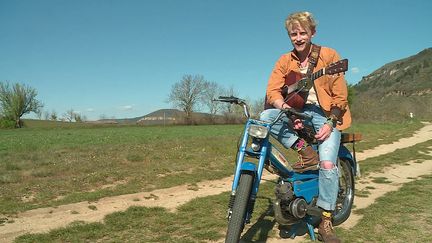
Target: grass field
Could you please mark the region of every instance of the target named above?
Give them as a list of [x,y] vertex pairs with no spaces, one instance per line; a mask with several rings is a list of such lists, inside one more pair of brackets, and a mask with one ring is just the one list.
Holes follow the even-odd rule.
[[432,189],[432,175],[430,174],[412,182],[406,184],[398,191],[392,192],[383,197],[378,199],[373,205],[361,211],[364,217],[354,228],[347,230],[337,228],[338,235],[346,242],[432,242],[432,237],[430,233],[432,230],[432,211],[430,207],[432,200],[430,193]]
[[1,142],[0,149],[0,192],[3,196],[0,200],[0,213],[9,213],[26,209],[86,200],[95,200],[101,197],[149,190],[177,185],[187,182],[192,183],[206,179],[220,178],[231,174],[237,137],[241,130],[240,126],[191,126],[189,127],[139,127],[53,128],[38,128],[2,131],[0,135]]
[[[177,212],[173,213],[161,208],[131,207],[127,211],[115,213],[107,216],[103,223],[94,223],[88,224],[77,222],[65,228],[54,230],[46,234],[30,234],[19,237],[17,242],[81,242],[85,240],[91,242],[101,241],[106,242],[208,242],[222,239],[226,225],[225,216],[229,193],[227,192],[219,195],[196,199],[180,207]],[[432,202],[430,191],[432,187],[432,174],[403,186],[400,190],[380,199],[371,206],[360,211],[365,215],[357,226],[349,230],[337,228],[338,234],[347,242],[427,242],[431,239],[430,234],[432,218],[432,212],[429,207]],[[268,237],[274,237],[278,233],[273,230],[274,224],[271,206],[271,199],[273,195],[273,184],[269,182],[262,184],[255,207],[252,227],[245,231],[243,239],[248,242],[264,242]],[[432,140],[411,148],[399,150],[391,154],[394,157],[402,157],[408,154],[415,154],[432,146]],[[406,162],[401,158],[401,160],[388,160],[394,162],[374,165],[374,169],[382,169],[391,164],[398,164]],[[375,161],[371,159],[364,163],[366,169],[370,170],[368,163]]]
[[[23,129],[0,131],[0,214],[8,215],[34,208],[52,206],[87,200],[95,200],[107,196],[144,191],[225,177],[232,174],[237,142],[243,127],[239,125],[147,127],[131,126],[104,126],[68,124],[64,126],[54,123],[39,123]],[[193,242],[219,239],[226,225],[225,216],[228,193],[195,200],[181,207],[177,213],[171,213],[161,208],[131,208],[127,211],[109,215],[104,223],[87,224],[77,223],[71,227],[54,231],[46,235],[27,235],[20,240],[38,242],[44,238],[47,243],[53,240],[78,242],[82,239],[116,241],[134,241]],[[363,124],[355,125],[348,131],[363,133],[364,140],[356,145],[357,151],[374,147],[378,144],[391,142],[406,136],[422,126],[418,121],[404,124]],[[389,164],[403,162],[404,155],[395,152],[391,156],[368,162],[371,167],[361,168],[365,171],[380,169]],[[268,209],[269,200],[268,196],[262,196],[254,216],[264,215],[260,222],[267,222],[265,213]],[[261,195],[273,195],[272,186],[265,184],[260,189]],[[261,228],[254,233],[250,233],[251,239],[266,235]],[[208,209],[208,204],[215,205]]]
[[[52,206],[86,200],[96,200],[102,197],[150,190],[188,183],[195,183],[200,181],[221,178],[232,174],[237,142],[243,127],[239,125],[146,127],[132,126],[103,126],[68,124],[62,127],[57,123],[42,123],[30,124],[29,128],[0,131],[0,194],[5,195],[0,198],[0,213],[6,214],[38,207]],[[402,137],[421,126],[421,123],[410,123],[405,126],[399,124],[373,125],[361,124],[350,129],[356,132],[362,132],[365,140],[357,144],[357,150],[373,147],[376,142],[384,143]]]

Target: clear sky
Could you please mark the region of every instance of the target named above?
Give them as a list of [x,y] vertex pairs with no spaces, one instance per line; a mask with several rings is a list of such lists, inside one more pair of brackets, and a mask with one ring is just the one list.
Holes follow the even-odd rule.
[[364,0],[358,1],[338,0],[334,1],[290,0],[109,0],[0,0],[0,81],[21,82],[38,90],[37,98],[44,103],[44,109],[62,114],[69,109],[76,110],[91,120],[98,119],[102,114],[108,117],[124,118],[141,116],[158,109],[172,107],[166,101],[172,85],[180,80],[184,74],[199,74],[209,81],[214,81],[227,88],[232,86],[243,98],[255,99],[264,96],[267,80],[274,64],[281,54],[292,49],[284,25],[285,16],[294,11],[311,11],[319,22],[314,43],[335,48],[343,58],[349,58],[350,70],[345,74],[348,82],[353,84],[388,62],[411,56],[432,45],[432,0]]

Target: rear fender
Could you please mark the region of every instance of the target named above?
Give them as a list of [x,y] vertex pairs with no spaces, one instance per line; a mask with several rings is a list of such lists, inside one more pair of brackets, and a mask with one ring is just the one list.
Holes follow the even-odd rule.
[[339,153],[338,155],[339,159],[345,160],[349,162],[353,170],[355,176],[358,172],[357,169],[357,163],[353,157],[350,151],[343,145],[341,145],[339,149]]

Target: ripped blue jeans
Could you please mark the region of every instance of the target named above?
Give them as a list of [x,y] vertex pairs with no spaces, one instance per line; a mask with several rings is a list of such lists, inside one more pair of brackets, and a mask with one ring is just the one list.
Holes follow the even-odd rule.
[[[319,141],[318,148],[320,161],[331,161],[334,165],[332,169],[328,169],[320,168],[319,173],[319,195],[317,205],[325,210],[329,210],[331,211],[335,209],[339,186],[339,178],[338,176],[339,172],[337,166],[337,160],[341,136],[341,132],[335,128],[334,128],[329,138],[324,141]],[[288,117],[285,115],[272,127],[271,132],[272,136],[280,142],[284,147],[289,148],[298,140],[298,138],[294,131],[288,125]],[[306,104],[304,107],[302,112],[313,117],[311,121],[304,121],[304,125],[312,125],[317,132],[323,126],[327,119],[325,115],[319,106],[311,104]],[[277,109],[269,109],[263,111],[260,116],[261,120],[270,122],[274,120],[281,110]]]

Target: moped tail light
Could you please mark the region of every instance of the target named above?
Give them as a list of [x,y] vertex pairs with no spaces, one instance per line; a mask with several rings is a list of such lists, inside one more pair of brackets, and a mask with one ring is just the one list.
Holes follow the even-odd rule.
[[260,138],[265,138],[267,136],[268,132],[268,131],[267,127],[251,124],[248,128],[248,134],[253,137]]

